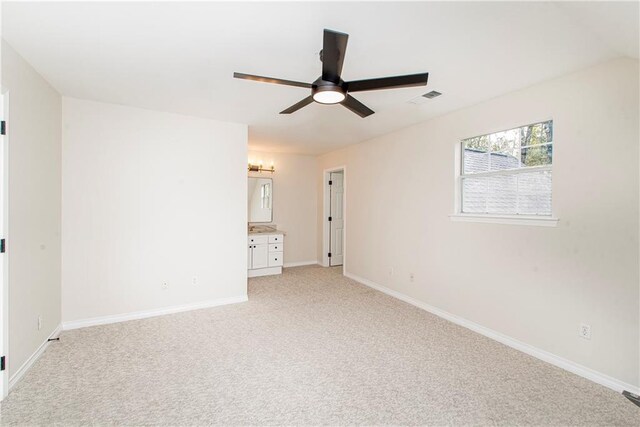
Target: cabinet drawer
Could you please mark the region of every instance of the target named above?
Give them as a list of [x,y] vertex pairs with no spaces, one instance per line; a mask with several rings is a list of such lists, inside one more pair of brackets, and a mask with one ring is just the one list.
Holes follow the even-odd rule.
[[265,235],[251,235],[249,236],[248,237],[248,244],[252,245],[253,244],[264,244],[268,243],[269,239],[268,241],[269,236]]
[[282,247],[285,246],[281,243],[277,243],[273,244],[269,244],[269,252],[282,252],[284,248]]
[[283,242],[283,235],[279,234],[280,235],[269,235],[268,238],[268,242],[271,243],[279,243]]
[[273,253],[269,253],[269,267],[282,266],[283,264],[283,253],[281,252],[271,252]]

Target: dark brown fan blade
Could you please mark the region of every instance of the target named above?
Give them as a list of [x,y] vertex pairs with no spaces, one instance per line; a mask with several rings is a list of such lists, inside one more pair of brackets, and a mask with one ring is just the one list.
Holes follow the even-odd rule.
[[359,101],[353,97],[349,95],[347,95],[344,101],[341,102],[341,104],[350,110],[358,115],[363,118],[375,113],[370,109]]
[[347,34],[325,29],[324,34],[322,56],[323,67],[322,68],[322,79],[326,81],[330,81],[337,84],[339,83],[346,51],[348,36]]
[[352,92],[397,88],[417,86],[423,86],[427,84],[429,73],[421,73],[418,74],[381,78],[353,81],[347,83],[347,91]]
[[234,72],[234,78],[243,79],[261,82],[271,83],[299,87],[312,89],[312,85],[310,83],[306,83],[275,78],[253,75],[241,73]]
[[280,112],[280,114],[290,114],[300,109],[313,102],[313,96],[309,96],[288,108]]

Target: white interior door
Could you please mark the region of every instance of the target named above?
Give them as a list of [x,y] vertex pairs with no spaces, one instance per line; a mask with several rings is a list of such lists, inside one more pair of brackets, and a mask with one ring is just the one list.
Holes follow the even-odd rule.
[[[7,353],[8,345],[7,341],[8,337],[8,284],[5,276],[6,272],[6,255],[3,251],[0,255],[0,357],[4,356],[5,368],[0,374],[0,401],[8,394],[8,370]],[[3,134],[0,138],[0,239],[2,239],[2,247],[4,250],[4,240],[6,237],[6,213],[7,163],[7,138]],[[0,95],[0,120],[5,121],[7,112],[5,103],[8,97]]]
[[330,189],[330,215],[331,219],[329,223],[330,233],[330,250],[331,256],[329,259],[329,266],[335,266],[342,265],[344,257],[343,249],[344,245],[344,209],[343,205],[344,183],[344,176],[343,171],[329,173],[331,182]]

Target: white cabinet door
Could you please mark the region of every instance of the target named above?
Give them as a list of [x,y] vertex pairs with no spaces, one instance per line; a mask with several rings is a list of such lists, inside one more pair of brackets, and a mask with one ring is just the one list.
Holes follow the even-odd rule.
[[255,269],[260,268],[264,268],[268,267],[268,248],[269,248],[268,244],[259,244],[257,245],[253,245],[252,256],[251,254],[252,262],[252,268]]
[[252,253],[253,245],[250,244],[248,247],[248,262],[247,267],[248,269],[252,269]]

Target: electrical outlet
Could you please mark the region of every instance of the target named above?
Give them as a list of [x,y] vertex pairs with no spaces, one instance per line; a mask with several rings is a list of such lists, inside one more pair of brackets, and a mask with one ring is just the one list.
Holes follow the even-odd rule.
[[42,326],[42,316],[39,315],[37,319],[37,324],[38,330],[41,330]]
[[168,284],[167,282],[163,282],[162,286],[162,290],[167,290],[168,288]]
[[392,267],[390,268],[389,269],[389,275],[392,276],[394,275],[394,268]]
[[195,285],[197,285],[197,277],[195,276],[193,276],[192,280],[192,284]]
[[589,340],[591,339],[591,329],[590,325],[585,324],[581,323],[579,327],[578,334],[580,337]]
[[414,274],[412,271],[409,275],[410,282],[414,282]]

